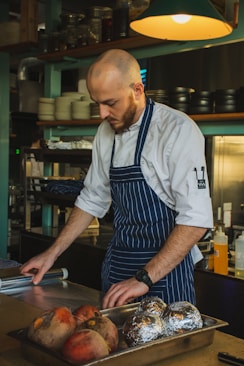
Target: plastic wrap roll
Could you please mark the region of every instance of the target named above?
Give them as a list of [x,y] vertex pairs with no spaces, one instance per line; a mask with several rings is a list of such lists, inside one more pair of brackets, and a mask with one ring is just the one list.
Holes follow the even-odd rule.
[[[17,276],[2,278],[0,280],[0,291],[3,290],[16,288],[26,286],[33,285],[32,280],[33,276],[29,275],[28,276],[20,275],[21,276]],[[45,274],[44,275],[42,280],[40,283],[40,285],[56,280],[63,280],[68,278],[68,271],[65,267],[60,269],[54,269],[49,271]]]

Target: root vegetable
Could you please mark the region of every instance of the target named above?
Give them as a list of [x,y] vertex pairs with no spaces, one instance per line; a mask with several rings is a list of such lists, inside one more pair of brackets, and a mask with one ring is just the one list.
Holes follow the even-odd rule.
[[80,325],[89,319],[96,316],[100,316],[101,314],[100,310],[97,307],[90,304],[84,304],[77,308],[73,311],[73,314],[76,320],[78,326]]
[[119,339],[118,330],[116,326],[111,320],[111,319],[105,316],[96,316],[86,321],[83,325],[83,327],[97,331],[105,340],[107,343],[109,347],[109,352],[113,352],[117,349],[119,341]]
[[66,340],[74,331],[76,327],[76,321],[71,311],[66,307],[56,307],[43,313],[38,317],[33,320],[28,329],[27,335],[29,339],[43,346],[52,350],[59,350],[63,345]]
[[109,355],[108,345],[102,336],[97,332],[93,330],[89,329],[80,329],[82,330],[75,331],[66,341],[63,347],[62,352],[63,357],[69,362],[78,365],[84,364],[90,361],[99,359],[108,355]]

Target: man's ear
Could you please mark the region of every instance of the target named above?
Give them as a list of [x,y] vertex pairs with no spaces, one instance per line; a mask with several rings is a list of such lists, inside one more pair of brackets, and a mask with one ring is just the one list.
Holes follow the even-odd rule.
[[138,82],[134,84],[134,89],[136,98],[138,96],[139,96],[144,93],[144,87],[143,83],[139,82]]

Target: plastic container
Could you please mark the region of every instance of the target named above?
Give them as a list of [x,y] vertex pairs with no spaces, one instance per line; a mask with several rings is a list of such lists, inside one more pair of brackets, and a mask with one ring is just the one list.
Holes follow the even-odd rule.
[[240,278],[244,279],[244,231],[242,231],[242,235],[239,236],[235,241],[235,276]]
[[214,272],[220,274],[224,275],[228,275],[228,238],[222,230],[222,227],[219,227],[214,236]]

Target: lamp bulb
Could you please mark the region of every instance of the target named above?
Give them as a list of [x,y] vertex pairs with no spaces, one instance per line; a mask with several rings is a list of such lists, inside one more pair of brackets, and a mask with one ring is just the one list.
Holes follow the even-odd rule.
[[177,15],[172,15],[171,17],[174,21],[175,22],[179,24],[184,24],[188,22],[191,18],[191,15],[183,14],[175,14]]

